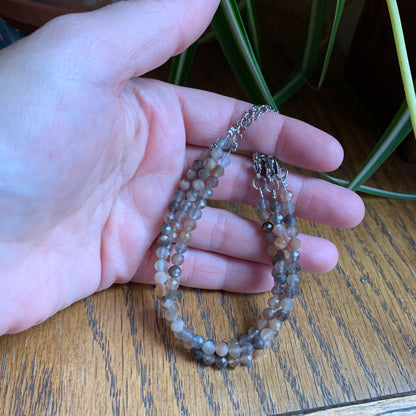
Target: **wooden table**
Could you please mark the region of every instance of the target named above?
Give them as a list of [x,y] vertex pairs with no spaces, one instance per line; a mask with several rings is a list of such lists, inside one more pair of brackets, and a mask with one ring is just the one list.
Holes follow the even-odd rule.
[[[196,365],[175,341],[155,307],[153,287],[138,285],[116,286],[78,302],[42,324],[23,333],[0,338],[0,415],[289,415],[306,413],[316,415],[409,415],[416,414],[416,241],[415,202],[386,200],[367,196],[365,200],[367,211],[364,222],[353,230],[340,230],[302,221],[300,226],[304,232],[323,236],[335,242],[341,252],[337,268],[326,275],[304,275],[294,312],[284,326],[274,347],[266,352],[249,368],[221,371]],[[315,124],[340,138],[346,150],[346,160],[336,175],[351,179],[381,133],[372,123],[349,90],[335,73],[320,93],[308,88],[282,108],[283,112]],[[242,295],[218,292],[202,292],[186,289],[181,300],[184,315],[191,318],[195,327],[224,337],[247,330],[264,306],[267,295]],[[241,94],[216,45],[206,45],[197,54],[189,84],[237,96]],[[369,184],[404,191],[415,191],[416,168],[393,155]],[[250,211],[232,203],[229,208],[241,214]],[[167,70],[163,69],[155,75],[163,78]],[[273,68],[272,64],[266,61],[265,68]]]

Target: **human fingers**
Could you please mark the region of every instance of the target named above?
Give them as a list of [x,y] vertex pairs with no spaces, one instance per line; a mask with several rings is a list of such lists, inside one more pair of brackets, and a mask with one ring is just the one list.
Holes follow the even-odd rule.
[[[239,146],[240,150],[263,153],[277,156],[280,161],[299,167],[319,171],[330,171],[336,169],[343,160],[343,149],[337,140],[328,134],[312,126],[298,120],[275,113],[268,113],[248,128],[244,134]],[[230,126],[234,124],[251,105],[247,103],[219,95],[181,87],[173,87],[181,103],[187,135],[187,142],[192,145],[204,147],[209,146],[217,137],[225,135]]]
[[[293,201],[296,205],[296,215],[311,221],[341,228],[351,228],[361,222],[365,212],[365,208],[362,200],[357,194],[343,187],[331,183],[327,181],[293,172],[289,172],[287,180],[289,189],[294,193]],[[213,192],[213,199],[234,201],[254,205],[259,198],[259,193],[252,185],[254,174],[251,158],[241,155],[231,154],[230,164],[225,170],[225,174],[220,178],[219,185]],[[201,152],[201,148],[188,147],[187,154],[187,167],[191,166],[193,160],[197,159]]]

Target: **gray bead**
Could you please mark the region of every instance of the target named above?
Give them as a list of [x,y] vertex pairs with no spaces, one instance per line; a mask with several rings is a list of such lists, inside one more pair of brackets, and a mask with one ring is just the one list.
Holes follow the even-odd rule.
[[276,285],[282,285],[286,283],[287,279],[286,275],[284,273],[280,273],[273,269],[271,274],[272,274],[273,277]]
[[297,262],[300,256],[300,253],[296,250],[291,250],[289,253],[289,260],[292,262]]
[[230,146],[230,141],[228,137],[219,137],[216,141],[216,146],[217,146],[223,149],[228,149]]
[[284,273],[286,271],[287,265],[285,261],[284,260],[280,260],[274,265],[274,269],[272,270],[276,270],[279,273]]
[[161,227],[161,234],[166,235],[167,235],[171,234],[173,230],[171,225],[167,224],[163,224]]
[[184,260],[184,256],[182,254],[178,253],[172,256],[172,262],[175,266],[179,266],[183,264]]
[[295,286],[299,284],[299,279],[298,275],[294,274],[290,274],[287,278],[287,282],[289,285],[293,285]]
[[228,360],[224,357],[217,357],[215,361],[216,366],[220,369],[222,369],[226,368],[228,364]]
[[214,355],[209,355],[205,354],[202,359],[204,364],[206,365],[210,365],[214,364],[216,360],[216,356]]
[[180,203],[177,201],[174,200],[170,202],[168,206],[169,211],[174,212],[176,212],[180,207]]
[[203,180],[205,181],[206,180],[211,176],[210,170],[205,168],[203,168],[198,171],[198,177]]
[[204,343],[204,339],[202,335],[194,335],[191,341],[194,348],[196,348],[200,349]]
[[213,193],[212,189],[208,187],[207,187],[200,191],[199,193],[202,198],[208,199],[212,197]]
[[181,335],[181,339],[183,342],[187,342],[191,341],[194,335],[194,331],[192,328],[188,328],[186,327],[182,330]]
[[207,203],[205,199],[200,197],[200,198],[197,199],[194,203],[195,207],[199,209],[203,209],[204,208],[207,206]]
[[281,284],[277,284],[276,282],[276,285],[272,288],[271,293],[276,296],[280,296],[279,297],[284,294],[284,289]]
[[272,233],[268,233],[265,235],[265,239],[267,243],[272,244],[273,244],[275,239],[276,239],[276,236]]
[[174,213],[172,212],[168,212],[164,214],[164,219],[165,223],[169,223],[173,221],[174,221],[175,217],[174,218]]
[[270,207],[272,211],[280,211],[281,207],[281,203],[278,200],[274,199],[271,203]]
[[287,298],[294,298],[298,296],[299,294],[299,292],[296,287],[297,286],[289,285],[286,287],[285,294]]
[[187,211],[193,207],[193,203],[191,201],[185,200],[181,202],[181,208],[183,211]]
[[227,154],[223,156],[223,157],[218,160],[218,164],[221,166],[226,167],[230,165],[231,161],[231,159],[229,155]]
[[293,214],[295,210],[295,205],[291,202],[288,202],[284,203],[281,210],[283,214]]
[[203,160],[195,160],[193,163],[193,169],[196,171],[201,170],[199,169],[203,168],[204,164]]
[[258,335],[254,337],[253,341],[253,345],[254,349],[261,350],[264,348],[264,339],[259,335]]
[[184,200],[185,198],[185,192],[183,190],[179,189],[175,191],[173,195],[173,199],[178,202],[180,202]]
[[240,345],[241,347],[243,343],[250,342],[250,337],[247,335],[243,335],[239,337],[239,341],[238,341]]
[[246,365],[248,367],[252,364],[253,358],[251,354],[247,355],[242,355],[240,358],[241,364]]
[[265,308],[263,311],[262,315],[264,319],[270,320],[271,318],[272,320],[275,315],[276,311],[270,308]]
[[281,310],[284,312],[288,312],[294,308],[294,304],[293,299],[289,298],[285,298],[280,301]]
[[197,176],[197,172],[195,170],[191,169],[186,173],[186,175],[187,179],[191,181],[194,180]]
[[168,272],[171,277],[176,278],[180,277],[181,273],[181,271],[180,267],[176,266],[171,266],[173,267],[170,267]]
[[202,351],[203,350],[205,354],[210,355],[214,354],[216,349],[216,343],[212,340],[208,340],[206,341],[205,341],[202,347]]
[[160,259],[166,259],[169,255],[170,254],[169,250],[165,247],[159,247],[156,251],[156,256]]
[[199,360],[203,358],[204,354],[202,350],[203,349],[197,348],[192,348],[191,351],[192,357],[197,360]]
[[186,197],[188,201],[192,201],[192,202],[197,200],[198,196],[198,192],[194,190],[191,190],[186,193]]
[[223,150],[217,147],[213,147],[211,151],[211,158],[215,160],[219,160],[223,155]]
[[242,361],[238,358],[231,358],[228,363],[229,367],[234,368],[236,368],[240,366],[241,362]]
[[186,252],[187,248],[187,247],[186,243],[180,241],[175,244],[175,251],[180,254]]
[[158,272],[166,272],[168,269],[168,264],[165,260],[161,259],[157,261],[156,260],[154,267]]
[[213,188],[214,188],[218,186],[219,182],[218,178],[213,176],[210,176],[207,180],[206,182],[208,187]]
[[301,269],[299,264],[295,262],[294,262],[287,265],[287,272],[291,274],[293,273],[294,274],[298,273]]
[[242,351],[242,355],[252,354],[254,349],[253,344],[250,342],[245,342],[241,344],[240,343]]
[[275,212],[271,215],[270,220],[270,221],[276,225],[277,225],[281,223],[284,217],[279,212]]
[[297,221],[296,217],[292,214],[289,214],[285,216],[283,220],[287,226],[293,226],[295,225]]
[[261,211],[268,209],[270,204],[269,201],[263,198],[261,198],[257,201],[256,206],[256,208]]
[[249,335],[250,339],[257,335],[260,331],[259,330],[257,327],[251,327],[248,332],[248,337]]
[[199,220],[197,219],[201,218],[202,214],[201,210],[197,208],[192,208],[190,211],[189,215],[191,219],[195,220]]

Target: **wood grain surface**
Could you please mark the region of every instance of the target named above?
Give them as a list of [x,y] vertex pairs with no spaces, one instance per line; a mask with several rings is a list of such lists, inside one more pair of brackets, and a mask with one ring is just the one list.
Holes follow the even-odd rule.
[[[174,339],[156,308],[153,287],[133,284],[114,287],[78,302],[40,325],[20,334],[0,337],[0,415],[8,415],[273,415],[298,414],[329,415],[409,415],[416,414],[416,263],[416,203],[412,201],[395,201],[366,196],[365,201],[367,210],[364,222],[352,230],[334,229],[302,220],[299,226],[303,232],[325,237],[335,242],[341,254],[337,268],[324,275],[302,275],[301,292],[289,321],[283,327],[276,344],[256,360],[252,367],[221,371],[197,365]],[[345,149],[345,161],[335,176],[351,179],[381,133],[341,79],[337,71],[332,68],[332,75],[320,93],[309,87],[282,108],[282,112],[305,120],[333,134],[341,140]],[[266,302],[268,294],[246,295],[185,289],[181,293],[180,301],[183,315],[208,336],[215,334],[219,339],[246,331],[257,319]],[[197,53],[189,85],[243,97],[216,44],[202,46]],[[393,155],[368,184],[403,191],[416,192],[416,168]],[[268,32],[263,34],[265,59],[264,66],[269,79],[282,79],[296,57],[290,50],[280,63],[270,51],[288,48],[283,38]],[[272,31],[277,29],[267,24],[268,18],[286,28],[284,21],[290,18],[289,8],[270,9],[270,2],[258,1],[263,26]],[[239,214],[251,216],[251,209],[232,203],[227,208]],[[293,26],[284,35],[302,38],[302,33],[292,34],[295,24],[303,15],[298,13],[292,18]],[[166,77],[166,68],[152,75],[162,78]]]

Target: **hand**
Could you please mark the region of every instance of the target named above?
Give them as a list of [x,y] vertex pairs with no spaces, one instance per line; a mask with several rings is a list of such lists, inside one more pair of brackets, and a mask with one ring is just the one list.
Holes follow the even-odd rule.
[[[172,193],[188,164],[240,117],[249,104],[206,92],[177,87],[150,79],[137,78],[186,48],[204,31],[218,4],[218,0],[174,0],[158,1],[143,0],[116,4],[94,12],[60,17],[26,38],[0,52],[0,159],[0,334],[17,332],[43,321],[57,311],[84,297],[113,284],[131,281],[150,282],[154,273],[154,243]],[[258,225],[222,210],[205,208],[187,256],[182,283],[190,286],[241,291],[261,291],[271,287],[264,244],[258,232]],[[241,149],[277,154],[281,161],[305,168],[324,171],[335,169],[342,162],[343,150],[334,138],[304,123],[279,115],[267,114],[246,132]],[[332,226],[349,227],[358,223],[363,215],[363,202],[352,192],[320,180],[291,173],[288,184],[297,197],[297,215]],[[233,162],[213,195],[217,198],[253,203],[256,195],[250,190],[246,157],[233,155]],[[305,271],[326,272],[336,265],[337,251],[333,244],[317,237],[302,236],[302,266]]]

